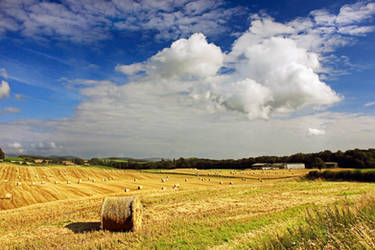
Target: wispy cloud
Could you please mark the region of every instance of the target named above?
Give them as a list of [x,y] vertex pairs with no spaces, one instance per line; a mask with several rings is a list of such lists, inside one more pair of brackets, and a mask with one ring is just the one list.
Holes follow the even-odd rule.
[[3,0],[0,12],[0,34],[6,35],[6,31],[19,31],[24,36],[36,39],[43,39],[47,37],[79,43],[89,43],[107,39],[111,37],[110,29],[114,27],[120,31],[138,31],[145,30],[157,32],[156,38],[168,40],[190,35],[196,32],[201,32],[205,31],[206,35],[213,35],[225,32],[228,28],[224,25],[233,16],[246,13],[240,8],[224,8],[225,2],[212,0],[184,1],[175,1],[171,0],[163,1],[150,1],[146,0],[138,1],[77,1],[67,0],[60,3],[50,2],[29,1],[23,0],[19,1]]
[[369,102],[363,105],[366,107],[374,106],[375,104],[375,102]]
[[0,110],[0,115],[8,114],[12,113],[16,113],[22,111],[19,108],[15,107],[4,107],[4,108]]

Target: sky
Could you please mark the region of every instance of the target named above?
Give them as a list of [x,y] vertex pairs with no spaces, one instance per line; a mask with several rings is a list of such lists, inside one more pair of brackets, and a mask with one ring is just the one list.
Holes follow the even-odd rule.
[[176,158],[180,157],[239,158],[263,155],[285,155],[301,152],[335,151],[357,148],[374,148],[375,139],[375,1],[348,1],[256,0],[252,1],[174,0],[157,1],[153,0],[81,0],[44,1],[30,0],[0,0],[0,147],[8,154],[61,155],[72,155],[85,158],[110,156],[143,158],[150,157]]

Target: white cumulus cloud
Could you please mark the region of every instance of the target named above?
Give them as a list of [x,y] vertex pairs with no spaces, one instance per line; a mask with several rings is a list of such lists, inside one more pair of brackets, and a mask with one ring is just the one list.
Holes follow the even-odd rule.
[[312,136],[316,136],[325,135],[325,131],[321,129],[312,128],[308,128],[308,135]]
[[204,35],[200,33],[196,33],[187,39],[180,39],[172,43],[170,47],[164,49],[152,57],[146,63],[138,63],[130,65],[117,65],[115,69],[129,75],[145,70],[150,77],[167,79],[186,78],[190,79],[196,77],[200,78],[215,75],[223,64],[224,56],[219,47],[211,43],[208,43]]
[[0,76],[1,76],[6,79],[8,78],[8,74],[6,70],[3,68],[1,68],[0,71]]
[[17,154],[18,153],[24,153],[25,151],[25,150],[22,145],[23,144],[21,144],[17,142],[13,142],[15,143],[11,143],[7,145],[11,150],[15,150]]
[[[220,48],[213,44],[208,42],[202,33],[194,34],[188,39],[181,39],[174,42],[169,48],[165,48],[145,62],[131,65],[118,65],[116,69],[128,74],[133,73],[140,69],[144,70],[146,76],[127,85],[138,84],[148,90],[149,86],[156,85],[162,86],[164,95],[177,95],[181,104],[190,105],[189,96],[193,103],[211,111],[220,110],[234,111],[246,114],[249,119],[268,119],[272,112],[292,112],[305,107],[311,107],[331,105],[341,100],[340,96],[319,78],[318,72],[321,68],[319,60],[319,54],[309,51],[305,48],[299,47],[296,40],[292,38],[285,38],[270,34],[277,29],[268,28],[264,38],[264,34],[257,34],[252,25],[247,32],[238,38],[234,45],[231,53],[227,54],[222,53]],[[273,21],[256,23],[256,30],[263,31],[258,25],[274,25]],[[224,66],[231,68],[231,72],[226,74],[217,73]],[[87,89],[86,94],[90,95]]]
[[7,82],[3,80],[1,81],[0,90],[0,99],[1,99],[6,96],[9,97],[10,89],[8,82]]

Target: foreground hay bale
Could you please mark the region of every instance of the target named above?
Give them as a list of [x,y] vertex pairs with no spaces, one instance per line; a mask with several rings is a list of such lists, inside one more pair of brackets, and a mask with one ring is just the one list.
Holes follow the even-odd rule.
[[11,199],[12,198],[12,194],[8,193],[6,193],[4,198],[7,199]]
[[126,189],[123,191],[127,192],[130,192],[130,189]]
[[16,185],[17,186],[21,186],[23,184],[21,182],[17,182]]
[[138,190],[141,190],[143,187],[144,186],[138,186]]
[[142,221],[142,207],[141,203],[137,198],[133,197],[108,197],[104,199],[101,211],[101,227],[103,230],[118,231],[136,231],[140,229]]
[[162,191],[165,191],[166,189],[167,188],[163,186],[162,189]]

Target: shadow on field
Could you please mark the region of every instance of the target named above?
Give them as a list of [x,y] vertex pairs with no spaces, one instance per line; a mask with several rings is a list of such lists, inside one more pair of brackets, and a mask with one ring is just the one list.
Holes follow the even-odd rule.
[[75,222],[67,225],[64,227],[69,229],[72,231],[77,234],[77,233],[81,233],[100,230],[100,227],[101,223],[99,222]]

